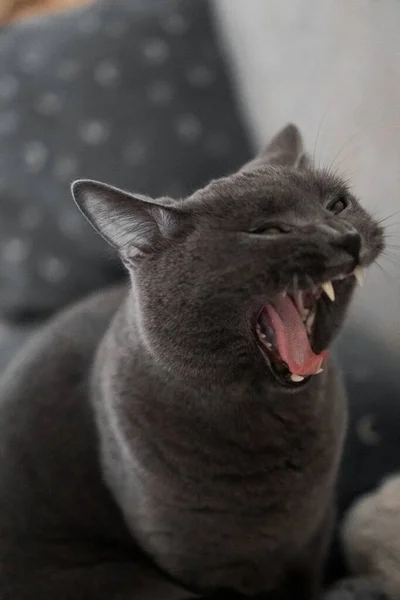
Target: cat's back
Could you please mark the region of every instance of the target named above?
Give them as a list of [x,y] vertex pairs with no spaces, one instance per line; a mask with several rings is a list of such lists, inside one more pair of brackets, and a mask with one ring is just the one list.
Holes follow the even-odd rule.
[[18,354],[0,377],[0,417],[9,407],[10,403],[27,396],[41,398],[40,403],[47,397],[49,402],[62,395],[68,395],[82,385],[87,376],[92,364],[95,351],[111,320],[121,303],[126,291],[125,287],[116,287],[96,294],[63,311],[42,328]]
[[[8,568],[29,572],[31,563],[43,560],[43,568],[50,559],[63,560],[67,548],[73,548],[77,561],[88,559],[88,546],[75,544],[74,539],[103,537],[117,541],[128,539],[118,511],[102,481],[97,454],[97,434],[92,409],[88,400],[89,377],[96,348],[125,295],[125,288],[118,288],[98,294],[70,308],[51,321],[10,364],[0,379],[0,541],[0,562],[5,567],[0,577],[0,591]],[[45,548],[41,556],[40,545],[43,540]]]

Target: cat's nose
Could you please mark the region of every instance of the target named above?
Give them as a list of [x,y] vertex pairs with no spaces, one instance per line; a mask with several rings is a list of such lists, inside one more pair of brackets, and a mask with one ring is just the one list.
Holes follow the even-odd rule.
[[360,233],[351,224],[332,219],[324,222],[321,226],[327,240],[332,247],[351,256],[356,266],[360,261],[360,255],[362,248],[362,239]]
[[331,245],[339,250],[343,251],[350,255],[354,259],[354,263],[357,265],[360,261],[361,243],[362,245],[361,237],[357,230],[352,225],[340,223],[333,227],[331,226]]
[[356,263],[358,264],[360,256],[361,246],[361,237],[359,233],[354,229],[350,229],[345,232],[337,233],[333,238],[331,244],[335,247],[346,252],[353,257]]

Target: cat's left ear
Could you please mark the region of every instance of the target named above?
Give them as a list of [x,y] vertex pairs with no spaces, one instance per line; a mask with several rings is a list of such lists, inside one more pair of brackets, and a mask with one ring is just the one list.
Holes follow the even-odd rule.
[[302,138],[299,129],[293,124],[289,124],[277,133],[268,145],[264,152],[248,163],[242,169],[242,171],[248,171],[264,165],[275,165],[296,167],[302,169],[310,166],[310,161],[308,157],[304,152]]
[[134,258],[140,255],[147,254],[162,247],[181,233],[184,219],[176,207],[168,205],[168,201],[156,201],[141,195],[128,193],[117,188],[93,180],[78,180],[72,184],[72,194],[80,210],[96,230],[114,247],[126,258]]

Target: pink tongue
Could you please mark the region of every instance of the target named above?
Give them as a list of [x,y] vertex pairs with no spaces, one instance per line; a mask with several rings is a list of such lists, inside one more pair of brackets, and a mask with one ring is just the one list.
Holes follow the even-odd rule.
[[323,361],[327,354],[326,350],[319,355],[314,354],[310,345],[305,327],[296,306],[289,296],[281,297],[274,301],[274,305],[268,304],[264,309],[267,313],[272,323],[275,332],[277,345],[282,358],[287,364],[291,373],[304,376],[316,374],[321,367]]

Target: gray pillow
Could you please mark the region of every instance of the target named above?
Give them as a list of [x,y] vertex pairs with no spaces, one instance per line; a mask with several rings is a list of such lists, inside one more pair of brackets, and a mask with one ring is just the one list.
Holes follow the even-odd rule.
[[0,33],[0,316],[16,318],[50,312],[91,290],[121,277],[123,272],[114,254],[82,218],[72,202],[69,190],[70,181],[80,177],[94,178],[150,195],[170,194],[178,197],[235,168],[249,157],[248,142],[240,122],[226,71],[214,32],[207,2],[199,0],[102,0],[82,9],[5,28]]

